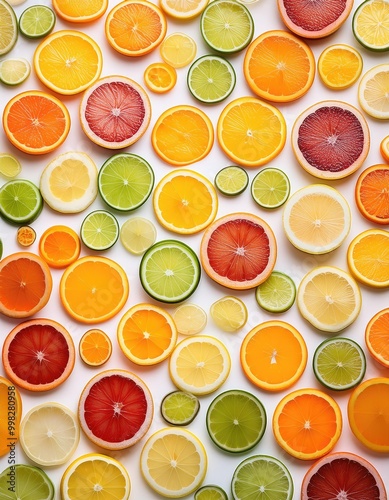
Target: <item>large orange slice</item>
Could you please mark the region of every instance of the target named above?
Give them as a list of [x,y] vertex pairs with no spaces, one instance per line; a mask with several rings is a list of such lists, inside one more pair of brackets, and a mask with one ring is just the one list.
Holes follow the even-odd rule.
[[389,224],[389,166],[385,164],[376,164],[364,169],[359,176],[355,186],[355,198],[357,206],[361,214],[368,220],[375,223],[384,225]]
[[372,316],[368,323],[365,330],[365,343],[372,357],[379,363],[389,369],[389,308],[385,308]]

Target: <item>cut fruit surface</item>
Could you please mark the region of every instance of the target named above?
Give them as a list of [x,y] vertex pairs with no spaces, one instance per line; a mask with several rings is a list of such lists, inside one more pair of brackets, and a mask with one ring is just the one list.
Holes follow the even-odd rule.
[[108,0],[92,0],[84,1],[81,3],[77,0],[53,0],[52,3],[54,9],[57,15],[64,20],[73,23],[88,23],[96,20],[104,15],[108,7]]
[[79,256],[81,249],[80,239],[77,233],[70,227],[62,225],[54,225],[45,230],[42,234],[39,241],[39,252],[41,256],[47,263],[50,267],[57,268],[64,268],[76,261]]
[[278,168],[271,167],[267,167],[260,170],[255,176],[251,184],[251,194],[255,202],[261,207],[267,209],[275,209],[283,205],[289,197],[290,191],[290,182],[286,173]]
[[89,366],[100,366],[107,362],[112,353],[112,344],[108,335],[103,331],[97,328],[93,328],[84,333],[79,342],[79,353],[82,360]]
[[36,233],[34,229],[30,226],[20,226],[17,231],[16,239],[18,244],[23,247],[28,247],[32,245],[35,241],[36,239]]
[[79,402],[78,414],[81,427],[87,437],[96,445],[109,450],[121,450],[134,445],[146,434],[152,421],[153,413],[153,401],[150,391],[144,381],[134,374],[126,370],[115,369],[102,371],[89,380],[82,391]]
[[365,342],[369,352],[373,358],[386,368],[389,368],[389,307],[376,313],[369,321],[365,330]]
[[165,421],[170,424],[184,426],[192,422],[198,414],[200,407],[200,403],[197,397],[190,393],[182,391],[173,391],[163,397],[160,408],[161,414]]
[[182,304],[173,312],[172,316],[177,328],[178,333],[184,335],[194,335],[203,331],[207,323],[207,313],[201,307],[196,304],[185,302],[187,303]]
[[357,206],[361,214],[369,221],[379,224],[389,224],[389,166],[385,164],[377,164],[364,169],[357,180],[355,187],[355,198]]
[[246,324],[248,317],[248,313],[247,308],[243,301],[237,297],[231,296],[224,296],[211,304],[210,311],[210,315],[217,326],[222,330],[228,332],[235,332],[240,329]]
[[22,170],[22,166],[18,158],[11,154],[7,153],[0,153],[0,173],[4,178],[8,179],[12,179],[18,175]]
[[389,22],[389,2],[386,0],[367,0],[360,4],[355,11],[352,20],[352,30],[355,38],[361,45],[370,50],[375,51],[387,51],[389,48],[389,36],[388,32]]
[[194,39],[185,33],[179,32],[173,32],[166,37],[162,42],[160,46],[160,54],[164,62],[174,68],[181,68],[190,64],[196,56],[197,49],[197,45]]
[[207,5],[210,0],[160,0],[160,5],[163,11],[169,16],[175,19],[180,20],[190,20],[200,15]]
[[389,119],[389,107],[387,101],[387,90],[389,87],[389,64],[381,64],[371,68],[363,74],[358,87],[358,101],[362,109],[369,115],[374,118],[385,120]]
[[49,7],[45,5],[32,5],[23,11],[19,18],[19,30],[25,37],[35,39],[46,37],[54,28],[56,21],[56,17],[54,11]]
[[31,66],[28,60],[24,58],[9,58],[1,61],[0,64],[0,82],[10,86],[18,85],[22,83],[29,77],[31,70]]
[[103,251],[109,249],[115,244],[119,237],[119,232],[120,230],[118,220],[112,213],[105,210],[96,210],[89,213],[84,219],[80,228],[80,236],[82,241],[85,246],[92,250],[99,251]]
[[345,89],[353,85],[358,79],[361,74],[363,66],[363,60],[361,54],[352,46],[345,44],[335,44],[325,48],[320,54],[317,65],[320,78],[327,87],[334,90],[340,90]]
[[39,188],[31,181],[24,179],[13,179],[2,185],[0,189],[0,213],[3,219],[7,222],[18,225],[31,223],[38,218],[42,211],[43,207],[43,199]]
[[175,85],[177,80],[177,74],[174,68],[168,64],[163,62],[158,62],[156,63],[152,63],[145,69],[144,74],[144,80],[146,85],[148,89],[158,94],[169,92]]
[[218,171],[215,177],[214,182],[217,189],[223,194],[227,196],[236,196],[242,193],[247,187],[249,183],[249,177],[246,171],[242,167],[233,165],[225,167]]
[[200,252],[201,263],[205,271],[212,280],[228,288],[239,290],[254,288],[267,279],[274,267],[276,259],[277,249],[275,237],[269,225],[262,219],[254,215],[246,213],[236,213],[221,217],[212,223],[205,231],[201,241]]
[[228,500],[227,493],[220,487],[216,485],[205,485],[196,490],[194,496],[194,500]]
[[267,279],[256,288],[255,295],[256,300],[259,306],[265,310],[274,313],[281,313],[286,311],[291,308],[295,301],[296,293],[296,287],[292,278],[284,273],[279,271],[273,271]]
[[10,3],[4,0],[0,0],[0,57],[6,54],[11,51],[15,44],[18,38],[18,23],[16,15]]
[[[54,500],[55,494],[54,486],[51,480],[43,469],[32,465],[22,464],[10,465],[10,466],[2,471],[0,475],[0,493],[4,499],[9,500],[17,499],[20,500]],[[15,482],[15,486],[10,491],[10,477],[12,476]]]
[[[19,430],[22,413],[22,402],[21,395],[18,388],[9,380],[4,377],[0,376],[0,457],[2,457],[9,453],[10,449],[8,445],[10,441],[18,442],[19,437]],[[8,428],[8,411],[11,410],[13,418],[12,423],[13,423],[12,427]],[[0,494],[6,484],[4,481],[4,477],[0,473]]]
[[157,234],[155,225],[148,219],[138,216],[136,217],[132,217],[126,220],[120,227],[120,240],[126,250],[136,255],[140,255],[142,254],[155,243]]

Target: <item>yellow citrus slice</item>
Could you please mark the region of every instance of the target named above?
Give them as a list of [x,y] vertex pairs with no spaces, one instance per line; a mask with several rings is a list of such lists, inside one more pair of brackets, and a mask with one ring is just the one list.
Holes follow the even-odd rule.
[[247,308],[243,301],[237,297],[231,296],[223,296],[212,304],[210,308],[210,313],[213,320],[218,327],[224,331],[229,332],[235,332],[240,329],[246,324],[248,317],[248,313]]
[[389,86],[389,63],[384,63],[373,67],[364,73],[360,81],[358,89],[358,100],[361,107],[367,114],[374,118],[385,120],[389,119],[389,108],[387,102],[387,93]]
[[323,83],[329,88],[335,90],[341,90],[352,86],[358,79],[361,74],[363,66],[363,60],[361,54],[353,47],[347,44],[336,44],[326,47],[320,54],[317,65],[319,75]]
[[200,15],[205,8],[209,2],[209,0],[160,0],[160,6],[165,13],[175,19],[180,20],[190,20]]
[[194,39],[185,33],[175,32],[166,37],[161,44],[160,51],[161,56],[164,62],[175,68],[181,68],[190,64],[195,57],[197,50],[197,45]]
[[108,7],[108,0],[84,0],[81,2],[78,0],[53,0],[52,4],[56,14],[64,20],[69,22],[78,23],[86,23],[94,21],[98,19],[104,15]]
[[178,333],[184,335],[194,335],[199,333],[204,330],[207,323],[207,314],[204,309],[196,304],[190,303],[184,303],[179,306],[173,313],[173,319],[176,325]]
[[155,226],[152,221],[139,216],[135,216],[128,219],[120,226],[120,240],[126,250],[136,255],[142,254],[155,243],[157,233]]

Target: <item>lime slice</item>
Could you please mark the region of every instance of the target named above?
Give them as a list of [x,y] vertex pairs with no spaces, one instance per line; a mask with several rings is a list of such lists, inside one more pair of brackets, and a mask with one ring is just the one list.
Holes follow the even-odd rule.
[[8,222],[20,225],[23,224],[29,224],[35,220],[41,213],[43,206],[43,199],[37,186],[29,180],[21,179],[7,181],[0,189],[0,215]]
[[389,1],[385,0],[366,0],[359,5],[354,14],[352,20],[352,28],[355,39],[364,47],[373,51],[387,51],[389,48]]
[[195,98],[204,103],[216,103],[225,99],[230,95],[234,88],[236,83],[236,75],[233,67],[230,62],[222,57],[214,55],[206,55],[199,58],[190,66],[187,77],[187,84],[190,91]]
[[233,296],[224,296],[211,305],[210,312],[212,319],[219,328],[226,332],[235,332],[241,328],[246,324],[248,317],[248,312],[246,306],[241,299]]
[[165,396],[162,400],[161,405],[161,414],[165,421],[173,425],[180,425],[184,426],[187,425],[194,420],[198,413],[200,408],[200,404],[198,398],[194,395],[190,393],[182,391],[173,391]]
[[225,491],[221,487],[214,485],[205,485],[200,488],[195,492],[194,496],[194,500],[228,500],[228,497]]
[[205,311],[199,306],[195,304],[190,303],[186,303],[181,305],[174,311],[173,315],[173,319],[176,325],[178,333],[185,335],[194,335],[199,333],[204,330],[207,323],[207,315]]
[[313,358],[313,368],[316,378],[326,387],[333,390],[346,390],[352,388],[360,383],[365,375],[366,367],[366,360],[365,355],[361,347],[353,340],[346,338],[337,337],[324,340],[315,350]]
[[0,497],[5,500],[50,500],[54,499],[54,487],[51,480],[41,468],[31,465],[17,464],[9,467],[2,471],[0,475]]
[[51,8],[44,5],[33,5],[24,10],[20,16],[19,21],[19,28],[21,33],[26,37],[35,39],[44,37],[52,31],[56,22],[56,17],[54,12]]
[[120,239],[122,244],[128,251],[136,255],[143,254],[149,247],[155,243],[157,233],[155,226],[151,221],[145,218],[139,216],[130,218],[123,223],[120,229]]
[[246,48],[253,38],[254,32],[254,21],[247,7],[233,0],[217,0],[209,3],[201,15],[200,26],[202,35],[206,43],[214,50],[227,54],[238,52]]
[[289,196],[290,192],[290,182],[288,177],[282,170],[272,167],[268,167],[259,171],[252,181],[251,188],[251,193],[254,200],[261,208],[274,209],[279,207],[285,203]]
[[150,195],[154,184],[154,173],[148,162],[141,157],[137,155],[129,153],[119,153],[110,157],[102,166],[99,172],[98,181],[98,187],[100,195],[107,205],[119,211],[131,211],[136,209],[143,205]]
[[17,40],[18,36],[18,30],[17,19],[14,11],[12,7],[4,0],[0,0],[0,56],[7,54],[14,46]]
[[93,250],[100,251],[106,250],[112,247],[118,239],[120,230],[119,228],[119,224],[115,216],[109,212],[104,210],[97,210],[88,214],[84,219],[81,225],[80,232],[80,236],[83,243],[89,248]]
[[140,277],[141,283],[145,291],[153,298],[160,301],[170,303],[174,303],[182,301],[190,297],[196,289],[200,281],[201,269],[198,258],[194,251],[187,245],[177,240],[163,240],[152,245],[143,256],[140,265]]
[[215,177],[215,185],[220,192],[225,195],[230,196],[235,196],[242,193],[247,187],[249,182],[249,177],[246,171],[242,167],[236,166],[227,166],[218,171]]
[[274,313],[279,313],[287,311],[294,303],[296,296],[296,287],[294,281],[287,275],[278,271],[273,271],[267,280],[261,284],[256,288],[255,295],[258,305],[265,310]]
[[30,75],[31,69],[30,63],[24,58],[11,58],[0,61],[0,81],[5,84],[13,86],[18,85],[24,82],[28,77]]
[[252,499],[259,500],[273,499],[280,500],[292,500],[294,488],[291,474],[285,465],[279,460],[274,457],[265,455],[256,455],[244,459],[236,468],[233,474],[231,485],[232,494],[234,500]]
[[267,419],[265,409],[263,405],[256,396],[248,392],[240,390],[228,390],[216,396],[209,406],[206,417],[206,424],[209,435],[214,443],[222,450],[233,453],[239,453],[248,451],[257,445],[263,436],[266,428]]
[[14,178],[21,172],[22,168],[21,164],[17,158],[11,154],[5,153],[0,153],[0,174],[4,177],[10,179]]

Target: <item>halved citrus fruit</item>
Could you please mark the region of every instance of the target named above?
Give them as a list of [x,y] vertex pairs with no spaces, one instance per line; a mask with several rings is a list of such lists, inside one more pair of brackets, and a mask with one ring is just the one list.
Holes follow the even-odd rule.
[[199,161],[208,155],[213,145],[214,139],[214,132],[212,122],[205,112],[195,106],[183,105],[179,105],[167,109],[159,116],[152,131],[151,139],[153,148],[160,158],[169,164],[175,166],[185,166]]
[[141,303],[131,307],[122,317],[119,322],[117,329],[117,336],[119,345],[123,353],[129,360],[138,365],[153,365],[159,363],[168,358],[176,345],[177,337],[177,329],[170,314],[159,306],[155,306],[151,304]]
[[361,74],[363,66],[363,60],[361,54],[353,47],[347,44],[336,44],[326,47],[320,54],[317,65],[319,75],[323,83],[329,88],[335,90],[341,90],[352,86],[358,79]]
[[[22,412],[22,399],[18,388],[9,380],[4,377],[0,376],[0,458],[10,452],[10,447],[8,446],[11,441],[16,442],[19,438],[19,429]],[[9,417],[12,413],[12,426],[9,428]]]
[[311,49],[305,42],[289,32],[282,30],[274,30],[264,32],[251,42],[246,52],[243,65],[244,76],[251,90],[261,98],[276,102],[289,102],[298,99],[307,93],[313,83],[316,70],[314,55]]
[[18,386],[31,391],[39,392],[54,389],[67,380],[73,370],[75,362],[75,347],[71,336],[66,328],[54,320],[42,318],[38,318],[22,322],[13,328],[4,341],[2,353],[3,366],[7,376]]
[[[374,66],[364,73],[360,81],[358,89],[358,101],[361,107],[367,114],[376,119],[387,120],[389,117],[389,111],[387,101],[387,90],[389,86],[389,64],[385,63]],[[388,13],[389,11],[389,2],[385,2],[388,6]]]
[[153,204],[155,215],[162,226],[171,231],[181,234],[192,234],[200,232],[211,224],[216,216],[218,205],[218,199],[214,186],[205,176],[192,170],[186,169],[179,169],[166,174],[159,182],[154,191],[153,196]]
[[109,336],[104,331],[97,328],[92,328],[84,333],[79,342],[79,353],[82,360],[89,366],[100,366],[107,362],[112,353],[112,343]]
[[52,277],[50,269],[45,261],[40,257],[29,252],[17,252],[4,257],[0,262],[0,277],[1,281],[0,294],[0,312],[8,317],[17,318],[25,318],[33,315],[40,311],[48,302],[52,291]]
[[112,8],[108,13],[105,23],[105,32],[108,42],[116,51],[127,56],[142,56],[152,51],[161,43],[165,36],[167,29],[167,23],[163,11],[156,5],[146,0],[124,0]]
[[108,7],[108,0],[91,0],[80,2],[77,0],[53,0],[52,4],[56,14],[65,21],[73,23],[87,23],[95,21],[104,15]]
[[365,330],[365,342],[369,352],[376,361],[385,367],[389,369],[389,308],[385,308],[372,316],[368,323]]
[[34,90],[30,90],[21,93],[13,97],[6,105],[3,112],[3,125],[5,133],[10,142],[17,148],[26,153],[37,155],[51,152],[60,146],[65,140],[69,133],[71,120],[69,112],[66,106],[57,98],[45,92]]
[[60,280],[60,297],[63,306],[70,316],[83,323],[97,323],[108,320],[120,311],[126,302],[129,294],[129,285],[127,275],[121,266],[107,257],[93,256],[86,256],[77,260],[66,268]]
[[142,137],[148,127],[151,117],[151,108],[149,98],[144,89],[132,79],[122,76],[109,76],[99,79],[85,91],[80,103],[80,119],[82,128],[87,137],[97,145],[110,149],[118,149],[130,146]]
[[120,450],[134,445],[146,434],[151,424],[153,416],[153,400],[149,389],[143,380],[136,375],[126,370],[115,369],[102,371],[89,380],[82,391],[79,402],[78,414],[81,427],[87,437],[96,445],[109,450]]
[[364,169],[357,180],[355,187],[355,198],[357,206],[361,214],[369,221],[379,224],[389,224],[389,166],[385,164],[376,164]]
[[259,167],[275,158],[282,150],[286,141],[286,122],[282,112],[272,105],[255,97],[248,96],[234,99],[222,110],[217,123],[217,136],[219,144],[224,153],[234,162],[245,167]]
[[240,352],[240,360],[242,368],[247,378],[254,384],[263,390],[272,391],[284,390],[294,385],[302,375],[307,364],[308,352],[306,344],[300,332],[290,324],[282,321],[274,320],[261,323],[252,329],[243,340]]
[[328,100],[319,102],[309,107],[298,116],[294,123],[292,130],[292,147],[297,160],[306,171],[317,178],[328,180],[333,180],[347,177],[361,167],[368,154],[370,146],[370,132],[368,124],[361,112],[353,106],[345,102]]
[[41,256],[51,268],[64,268],[76,261],[80,255],[81,247],[80,239],[77,233],[70,227],[63,225],[55,225],[46,229],[42,234],[39,241],[39,252]]
[[331,396],[320,390],[312,388],[302,388],[294,391],[283,397],[276,407],[273,416],[273,434],[278,444],[290,455],[301,460],[315,460],[330,452],[339,440],[342,430],[342,415],[339,405]]
[[205,231],[202,238],[200,249],[200,257],[203,268],[210,278],[216,282],[228,288],[239,290],[254,288],[264,281],[271,273],[275,264],[277,252],[277,246],[274,234],[269,225],[262,219],[255,215],[243,212],[226,215],[213,222]]
[[387,422],[389,418],[389,377],[376,377],[364,381],[353,390],[349,399],[347,410],[350,428],[357,439],[366,447],[377,452],[388,453],[389,449],[389,435],[387,431]]

